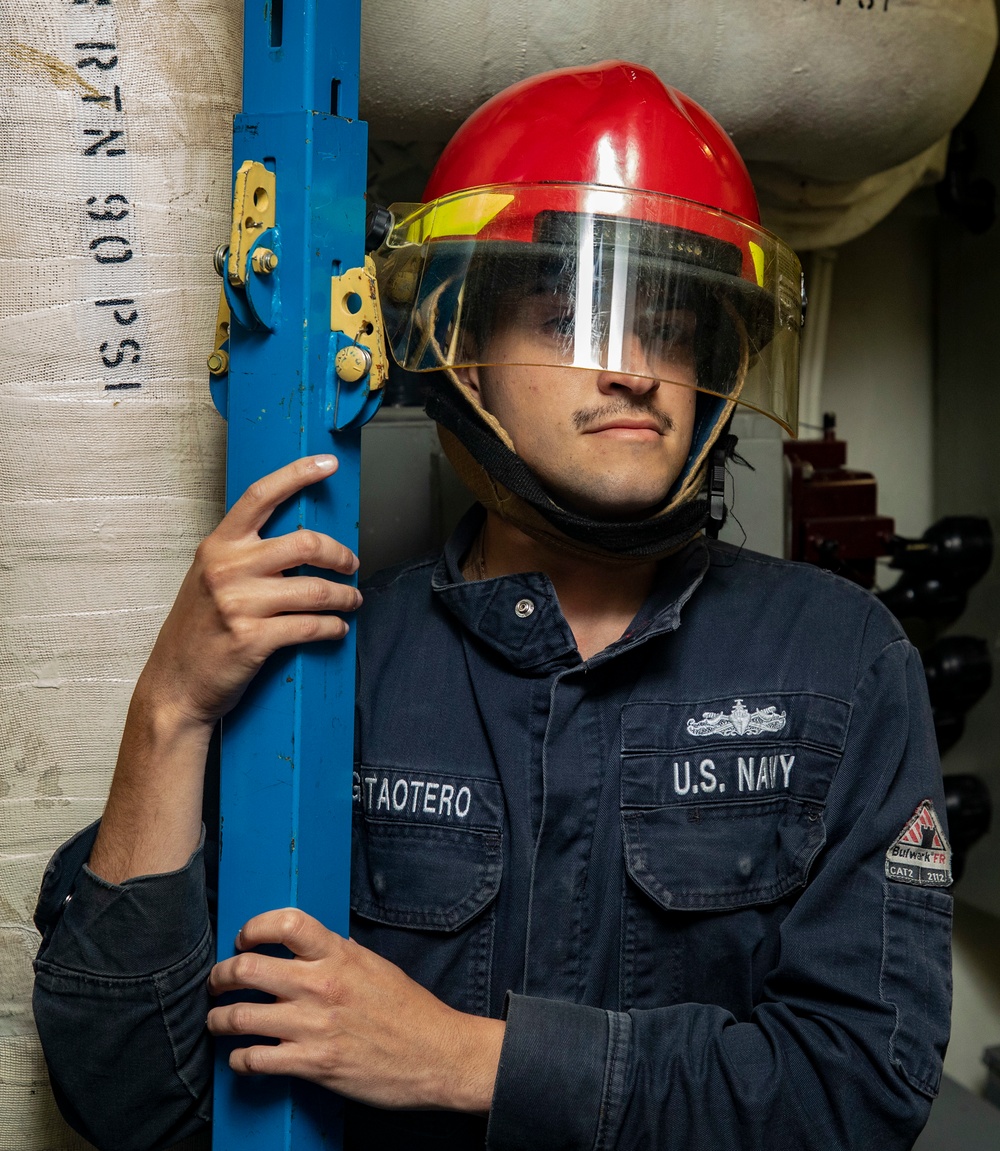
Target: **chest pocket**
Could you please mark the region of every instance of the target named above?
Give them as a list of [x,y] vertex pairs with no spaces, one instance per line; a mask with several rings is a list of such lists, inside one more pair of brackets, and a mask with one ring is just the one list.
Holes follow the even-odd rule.
[[777,960],[779,926],[808,878],[810,867],[825,841],[823,807],[846,738],[849,704],[812,693],[773,693],[756,700],[729,699],[694,703],[631,702],[622,711],[621,811],[625,874],[621,996],[625,1006],[654,1006],[686,1001],[719,1002],[740,1018],[748,1018],[767,972]]
[[488,1014],[494,926],[494,906],[502,875],[502,795],[497,782],[469,777],[408,772],[402,769],[361,766],[355,771],[351,894],[352,938],[399,965],[405,972],[457,1010]]

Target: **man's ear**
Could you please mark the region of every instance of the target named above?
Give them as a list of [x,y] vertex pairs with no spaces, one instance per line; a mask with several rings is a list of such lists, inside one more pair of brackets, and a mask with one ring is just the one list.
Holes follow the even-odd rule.
[[481,402],[481,394],[478,365],[470,365],[468,366],[452,368],[454,375],[460,384],[461,384],[474,394],[477,401]]

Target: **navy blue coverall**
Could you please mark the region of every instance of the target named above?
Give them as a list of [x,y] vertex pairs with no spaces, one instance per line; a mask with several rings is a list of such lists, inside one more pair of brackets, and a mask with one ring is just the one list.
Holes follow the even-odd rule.
[[[462,523],[440,559],[417,562],[374,578],[361,613],[351,933],[459,1010],[507,1017],[507,1028],[489,1121],[444,1113],[393,1113],[349,1106],[349,1147],[515,1151],[765,1151],[903,1151],[912,1145],[937,1091],[948,1033],[950,904],[940,771],[921,662],[887,611],[867,592],[815,569],[697,540],[662,566],[654,592],[620,640],[583,662],[547,577],[534,573],[466,583],[459,568],[483,514],[477,509]],[[211,1067],[204,984],[214,954],[201,852],[180,872],[108,885],[84,867],[95,832],[90,828],[57,853],[45,878],[36,919],[45,937],[37,960],[36,1017],[57,1096],[69,1121],[102,1149],[161,1148],[208,1121]]]

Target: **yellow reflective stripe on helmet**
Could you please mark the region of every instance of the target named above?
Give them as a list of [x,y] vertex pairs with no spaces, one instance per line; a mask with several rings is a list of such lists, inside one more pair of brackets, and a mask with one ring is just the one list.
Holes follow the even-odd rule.
[[764,287],[764,277],[765,255],[762,247],[752,241],[748,241],[748,246],[753,261],[758,287]]
[[415,243],[422,243],[428,240],[446,237],[475,236],[515,199],[512,194],[481,193],[446,199],[429,206],[431,210],[416,218],[407,230],[407,241]]

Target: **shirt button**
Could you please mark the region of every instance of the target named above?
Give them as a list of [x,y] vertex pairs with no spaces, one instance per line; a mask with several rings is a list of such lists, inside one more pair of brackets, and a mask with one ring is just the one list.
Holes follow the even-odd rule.
[[535,606],[532,600],[527,598],[522,598],[516,604],[514,610],[518,618],[525,619],[529,617],[535,610]]

